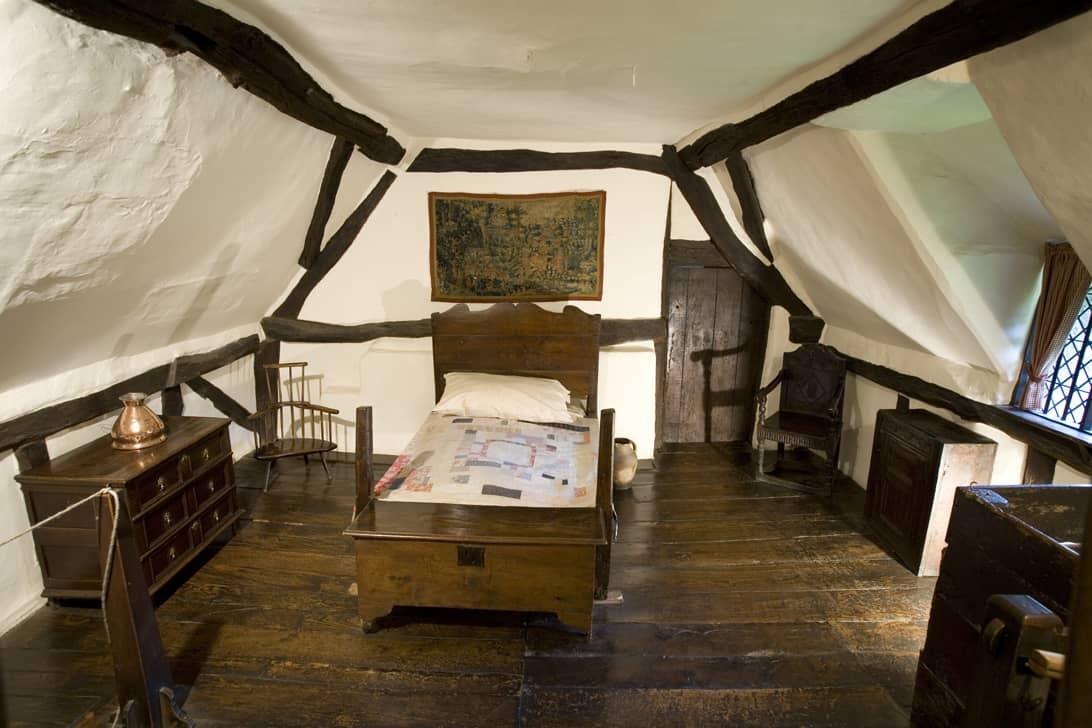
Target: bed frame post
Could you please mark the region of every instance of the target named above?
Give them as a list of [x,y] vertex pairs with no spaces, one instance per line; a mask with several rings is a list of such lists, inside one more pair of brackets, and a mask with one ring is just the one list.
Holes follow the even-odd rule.
[[355,466],[355,492],[354,515],[361,513],[371,500],[373,495],[374,480],[373,471],[373,433],[372,406],[361,406],[356,409],[356,439],[354,460]]
[[596,547],[595,599],[606,599],[609,584],[611,548],[614,537],[615,514],[613,504],[614,438],[614,425],[615,413],[614,409],[603,409],[600,415],[599,430],[599,453],[597,479],[597,496],[596,505],[604,520],[606,544]]

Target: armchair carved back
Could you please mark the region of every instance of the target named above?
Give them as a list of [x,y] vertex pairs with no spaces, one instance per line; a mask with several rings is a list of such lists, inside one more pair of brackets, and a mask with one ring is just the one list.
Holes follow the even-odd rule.
[[795,350],[785,353],[783,359],[783,375],[780,396],[780,411],[812,415],[840,422],[842,415],[845,379],[847,367],[846,360],[829,347],[819,344],[804,344]]

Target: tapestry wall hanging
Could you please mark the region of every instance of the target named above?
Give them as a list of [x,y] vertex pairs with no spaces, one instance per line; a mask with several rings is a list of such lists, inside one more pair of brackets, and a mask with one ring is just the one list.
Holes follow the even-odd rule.
[[445,302],[598,300],[602,298],[605,191],[520,195],[451,193],[429,193],[432,300]]

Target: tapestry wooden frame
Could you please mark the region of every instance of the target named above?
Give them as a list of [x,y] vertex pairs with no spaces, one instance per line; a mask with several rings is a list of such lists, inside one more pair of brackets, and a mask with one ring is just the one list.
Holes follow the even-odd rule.
[[[526,194],[504,194],[445,192],[430,192],[428,196],[431,300],[449,302],[489,302],[601,300],[603,289],[606,192],[599,190]],[[466,201],[472,206],[481,201],[494,202],[500,206],[520,204],[522,208],[539,203],[548,209],[536,212],[540,219],[549,219],[556,211],[557,203],[566,199],[573,204],[573,217],[577,214],[576,205],[592,199],[596,204],[594,229],[588,231],[596,240],[578,240],[559,268],[556,246],[534,221],[536,214],[530,214],[532,222],[524,228],[518,219],[519,231],[507,231],[499,224],[493,235],[518,232],[524,239],[494,237],[486,241],[476,259],[464,259],[456,265],[451,256],[452,252],[467,251],[466,241],[448,236],[438,219],[437,201]],[[594,258],[594,271],[589,280],[570,264],[571,255],[581,255],[580,268]],[[500,245],[516,252],[503,261],[496,254]],[[547,277],[560,275],[566,278],[547,283]],[[474,276],[468,281],[454,283],[454,279]],[[586,250],[593,243],[594,251]]]

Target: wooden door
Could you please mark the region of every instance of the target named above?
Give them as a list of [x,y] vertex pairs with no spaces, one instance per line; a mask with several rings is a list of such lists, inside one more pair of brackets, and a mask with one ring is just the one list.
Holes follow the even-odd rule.
[[663,441],[670,443],[747,441],[751,437],[754,418],[753,398],[759,384],[769,322],[769,305],[733,269],[726,267],[673,266],[668,274],[667,293],[668,336],[661,431]]

